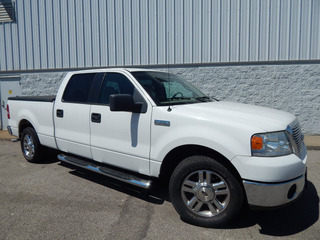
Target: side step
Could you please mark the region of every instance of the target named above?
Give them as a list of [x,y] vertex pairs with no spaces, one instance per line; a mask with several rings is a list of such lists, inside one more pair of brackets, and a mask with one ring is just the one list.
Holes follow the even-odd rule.
[[136,176],[125,173],[99,165],[94,163],[88,162],[84,160],[76,158],[71,156],[67,156],[63,154],[59,154],[58,159],[63,162],[69,163],[69,164],[89,170],[106,176],[116,179],[120,181],[134,185],[145,189],[149,189],[151,187],[152,181],[150,180],[143,179]]

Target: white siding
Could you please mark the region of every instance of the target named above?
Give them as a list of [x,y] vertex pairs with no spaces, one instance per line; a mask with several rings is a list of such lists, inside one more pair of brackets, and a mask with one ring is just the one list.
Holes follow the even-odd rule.
[[320,0],[106,0],[72,0],[68,1],[42,0],[16,0],[16,21],[9,23],[0,23],[0,71],[94,67],[167,64],[206,63],[226,63],[266,61],[315,60],[320,60]]

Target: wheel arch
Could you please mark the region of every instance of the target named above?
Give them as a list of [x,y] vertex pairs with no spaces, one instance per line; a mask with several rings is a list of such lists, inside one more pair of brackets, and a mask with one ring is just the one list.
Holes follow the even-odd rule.
[[27,120],[26,119],[22,119],[21,121],[20,119],[18,130],[19,128],[19,138],[21,138],[21,134],[25,128],[30,127],[34,129],[35,129],[33,125]]
[[164,181],[168,182],[174,170],[181,161],[188,157],[192,156],[201,155],[213,158],[215,160],[221,164],[229,170],[238,180],[242,184],[242,180],[240,175],[236,169],[230,161],[230,160],[220,153],[210,148],[198,145],[192,145],[183,145],[175,148],[170,151],[165,157],[161,165],[160,172],[160,179],[164,180]]

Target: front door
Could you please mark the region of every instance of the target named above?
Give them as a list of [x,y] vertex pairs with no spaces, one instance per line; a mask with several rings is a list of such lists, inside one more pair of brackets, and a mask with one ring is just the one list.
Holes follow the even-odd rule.
[[[102,86],[98,104],[91,105],[91,144],[92,156],[94,160],[131,170],[144,174],[149,174],[150,133],[150,126],[152,107],[147,103],[134,85],[125,75],[118,73],[106,73]],[[144,113],[120,112],[111,112],[109,106],[109,96],[113,94],[128,94],[133,95],[135,101],[144,102]]]
[[14,78],[8,78],[1,80],[0,81],[0,87],[1,93],[0,91],[1,103],[1,129],[7,129],[8,120],[7,117],[7,110],[6,112],[7,106],[7,100],[9,97],[13,97],[21,95],[21,89],[20,82],[20,78],[16,77]]

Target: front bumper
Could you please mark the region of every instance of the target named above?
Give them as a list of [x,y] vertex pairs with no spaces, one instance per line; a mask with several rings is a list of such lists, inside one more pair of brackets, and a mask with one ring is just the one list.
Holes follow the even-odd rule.
[[305,185],[306,179],[306,173],[296,179],[284,182],[278,183],[263,183],[243,180],[243,184],[246,192],[248,203],[249,205],[263,207],[274,207],[284,205],[298,198],[303,191]]
[[275,207],[287,204],[299,197],[304,188],[306,180],[306,173],[307,153],[303,148],[303,156],[298,156],[293,154],[277,157],[259,157],[237,156],[231,161],[238,171],[243,181],[243,185],[247,196],[248,204],[253,206],[266,207]]

